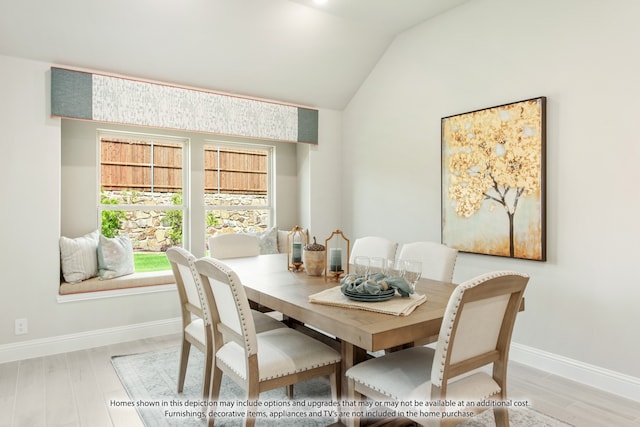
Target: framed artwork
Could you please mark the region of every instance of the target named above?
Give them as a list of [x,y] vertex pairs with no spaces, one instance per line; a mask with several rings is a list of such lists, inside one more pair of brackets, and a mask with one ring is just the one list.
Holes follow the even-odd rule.
[[531,99],[446,117],[441,119],[442,165],[442,239],[444,244],[465,252],[541,261],[546,261],[546,211],[545,188],[546,96]]

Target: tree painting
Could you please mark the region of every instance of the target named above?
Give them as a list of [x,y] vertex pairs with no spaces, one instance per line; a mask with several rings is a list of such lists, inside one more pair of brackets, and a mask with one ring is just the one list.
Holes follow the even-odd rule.
[[543,192],[544,118],[545,98],[543,97],[444,118],[442,122],[443,161],[443,238],[446,243],[465,251],[539,260],[544,260],[543,233]]

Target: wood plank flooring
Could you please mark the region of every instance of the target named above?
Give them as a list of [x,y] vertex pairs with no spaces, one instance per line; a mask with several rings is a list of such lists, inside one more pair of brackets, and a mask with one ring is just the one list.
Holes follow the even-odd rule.
[[[111,399],[124,400],[128,397],[110,363],[111,356],[158,350],[179,345],[180,335],[169,335],[51,356],[0,364],[0,427],[143,427],[134,408],[110,408],[108,403]],[[533,408],[541,412],[579,427],[621,426],[640,426],[640,402],[630,401],[511,361],[509,373],[509,396],[514,399],[530,401]]]

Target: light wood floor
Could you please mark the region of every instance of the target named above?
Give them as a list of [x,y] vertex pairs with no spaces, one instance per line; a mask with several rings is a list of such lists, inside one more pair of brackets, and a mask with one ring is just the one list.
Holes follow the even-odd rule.
[[[110,408],[108,403],[111,399],[126,400],[127,396],[111,365],[110,356],[152,351],[179,345],[179,335],[171,335],[15,362],[0,364],[0,427],[69,427],[73,426],[92,427],[143,427],[134,409]],[[530,401],[534,409],[577,426],[640,426],[640,402],[631,401],[537,370],[511,362],[509,373],[509,398]]]

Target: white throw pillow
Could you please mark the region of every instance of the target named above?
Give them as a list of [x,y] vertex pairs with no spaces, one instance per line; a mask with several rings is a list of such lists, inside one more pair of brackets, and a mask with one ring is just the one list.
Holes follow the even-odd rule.
[[97,230],[93,232],[77,238],[60,237],[61,268],[64,280],[69,283],[76,283],[94,277],[98,275],[98,269],[97,252],[99,231]]
[[134,265],[132,243],[126,235],[110,238],[100,235],[97,252],[98,256],[98,263],[99,277],[101,280],[114,278],[134,273]]
[[279,253],[278,248],[278,231],[276,227],[272,227],[272,228],[263,232],[255,233],[249,233],[255,235],[258,239],[260,250],[260,254],[272,254]]

